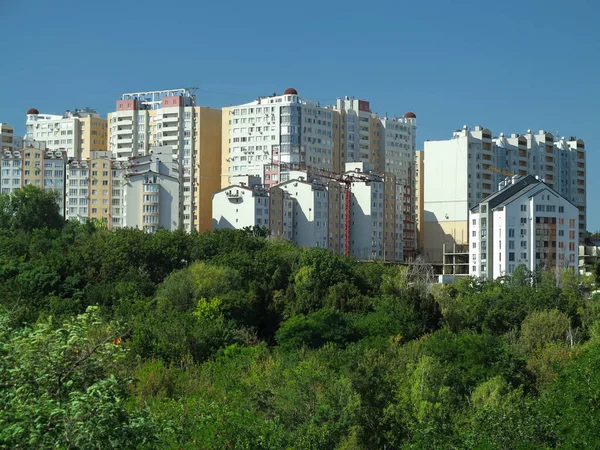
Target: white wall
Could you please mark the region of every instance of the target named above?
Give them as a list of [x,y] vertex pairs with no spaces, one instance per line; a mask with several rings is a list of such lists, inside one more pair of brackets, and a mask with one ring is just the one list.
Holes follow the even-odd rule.
[[[262,217],[261,224],[262,227],[264,219],[268,220],[268,197],[255,197],[251,189],[238,186],[231,186],[213,194],[212,208],[213,220],[213,229],[241,229],[245,227],[252,227],[257,224],[257,217]],[[262,215],[257,215],[257,208],[262,211]]]

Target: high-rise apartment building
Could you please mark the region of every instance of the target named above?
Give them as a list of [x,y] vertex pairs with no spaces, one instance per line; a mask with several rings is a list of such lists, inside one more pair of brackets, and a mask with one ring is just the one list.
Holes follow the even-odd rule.
[[[369,102],[347,97],[337,100],[336,104],[324,107],[300,97],[295,89],[287,88],[283,94],[257,98],[254,102],[223,109],[223,152],[221,184],[223,188],[233,184],[234,177],[242,175],[259,176],[265,186],[269,187],[297,178],[297,171],[308,170],[313,176],[310,181],[319,179],[326,184],[333,178],[344,173],[347,163],[364,163],[369,167],[369,171],[378,174],[389,182],[394,178],[396,204],[393,211],[385,211],[385,215],[394,215],[394,229],[386,232],[400,235],[399,239],[406,252],[396,252],[394,244],[390,249],[390,255],[400,253],[410,257],[416,247],[415,182],[416,117],[414,113],[406,113],[403,117],[381,118],[376,114],[372,113]],[[331,229],[329,233],[329,247],[334,248],[340,245],[340,230]],[[329,220],[329,228],[335,227],[334,223]],[[343,195],[343,189],[338,196],[338,202]],[[334,217],[339,208],[334,208]]]
[[212,194],[220,188],[221,158],[221,110],[197,106],[193,88],[140,92],[124,94],[117,102],[116,111],[109,114],[109,149],[114,157],[119,158],[148,155],[152,146],[171,146],[174,159],[178,161],[182,172],[183,206],[182,212],[184,229],[189,231],[194,228],[201,232],[211,230]]
[[64,202],[65,168],[67,156],[63,151],[45,150],[43,142],[33,142],[25,141],[21,150],[3,150],[0,156],[2,160],[2,168],[0,174],[0,185],[2,194],[10,194],[15,190],[27,185],[32,185],[48,191],[57,192],[57,201],[61,215],[64,215]]
[[89,108],[79,109],[72,111],[67,111],[62,115],[40,114],[37,109],[32,108],[27,111],[26,131],[26,139],[33,141],[42,141],[47,149],[65,152],[69,159],[88,158],[91,151],[106,151],[108,142],[107,131],[107,120],[100,117],[97,111]]
[[280,163],[289,164],[303,168],[308,166],[332,171],[334,157],[333,129],[332,124],[334,112],[300,97],[296,89],[288,88],[283,94],[266,97],[259,97],[251,103],[223,108],[221,187],[231,185],[231,176],[246,175],[260,176],[266,186],[270,186],[289,179],[289,173]]
[[181,208],[183,193],[181,186],[181,173],[178,161],[173,158],[172,149],[168,147],[154,147],[151,154],[119,160],[111,159],[106,152],[94,152],[88,160],[74,160],[69,163],[67,179],[67,219],[82,221],[93,219],[106,223],[109,229],[128,227],[139,228],[151,233],[160,227],[172,230],[182,228],[183,220]]
[[506,177],[532,175],[540,177],[551,188],[555,190],[577,206],[580,211],[578,229],[581,238],[585,230],[585,147],[583,141],[573,138],[556,140],[553,135],[542,130],[537,135],[529,131],[523,135],[513,134],[509,137],[493,138],[491,130],[478,126],[471,130],[466,127],[456,131],[451,139],[443,141],[427,141],[424,146],[423,225],[423,253],[431,262],[442,262],[442,244],[468,244],[469,236],[468,210],[495,192],[500,181]]
[[531,175],[523,176],[516,175],[500,184],[500,190],[479,203],[470,210],[470,230],[469,259],[470,275],[490,279],[512,274],[516,267],[523,265],[530,271],[548,269],[559,271],[568,267],[577,273],[578,267],[578,234],[577,230],[578,208],[536,177]]

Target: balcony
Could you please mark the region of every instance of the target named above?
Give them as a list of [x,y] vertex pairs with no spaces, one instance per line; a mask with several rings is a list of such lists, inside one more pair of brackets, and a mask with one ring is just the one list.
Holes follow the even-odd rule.
[[163,123],[163,125],[162,129],[163,133],[170,132],[178,132],[179,128],[179,123],[177,122],[172,122],[168,123]]
[[116,123],[117,123],[118,126],[132,126],[133,124],[132,118],[119,118]]

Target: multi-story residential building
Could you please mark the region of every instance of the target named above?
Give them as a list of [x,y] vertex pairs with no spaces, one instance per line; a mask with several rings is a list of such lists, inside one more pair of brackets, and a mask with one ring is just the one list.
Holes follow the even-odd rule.
[[61,215],[64,215],[65,177],[66,153],[59,151],[45,150],[43,142],[35,142],[25,141],[21,150],[4,150],[1,155],[2,161],[2,168],[0,176],[1,193],[9,194],[23,186],[32,185],[48,191],[53,191],[57,193],[57,201]]
[[263,185],[232,185],[216,193],[213,198],[213,228],[242,228],[255,225],[268,227],[272,237],[282,237],[295,242],[301,246],[327,248],[335,252],[351,255],[362,260],[404,261],[403,237],[401,231],[402,190],[398,186],[393,174],[385,178],[370,171],[368,163],[347,163],[348,171],[334,179],[323,181],[321,177],[305,172],[301,175],[297,172],[291,172],[297,177],[266,189]]
[[123,200],[123,226],[143,229],[148,232],[154,232],[161,227],[171,231],[182,228],[184,221],[181,207],[183,197],[181,169],[178,162],[173,155],[171,146],[153,148],[152,154],[143,156],[133,157],[129,160],[129,166],[124,176],[125,182]]
[[230,186],[220,190],[213,194],[212,220],[213,229],[241,229],[254,226],[265,227],[269,227],[269,191],[261,185],[244,185],[240,184]]
[[[329,211],[327,185],[317,181],[310,182],[304,179],[298,179],[285,181],[275,187],[282,191],[283,207],[275,211],[276,202],[272,205],[275,207],[271,209],[270,226],[275,230],[281,229],[281,233],[275,231],[274,235],[281,235],[285,237],[292,235],[292,240],[302,247],[313,247],[328,248],[328,215]],[[275,213],[280,211],[280,215]]]
[[76,159],[87,158],[92,151],[106,151],[108,141],[107,132],[107,120],[100,117],[97,111],[87,108],[67,111],[62,115],[40,114],[37,109],[33,108],[27,111],[27,126],[26,140],[45,142],[45,147],[50,150],[55,150],[66,152],[68,159]]
[[221,177],[221,186],[225,187],[231,184],[230,177],[238,175],[259,175],[267,187],[289,179],[289,172],[280,163],[295,165],[301,168],[309,166],[331,171],[333,167],[333,112],[301,97],[295,89],[287,88],[283,94],[266,97],[259,97],[251,103],[224,108],[223,113]]
[[469,211],[470,229],[470,275],[490,279],[512,274],[517,266],[524,265],[529,271],[550,269],[557,271],[567,268],[578,271],[578,233],[577,229],[578,211],[576,207],[537,177],[529,175],[523,177],[518,175],[501,183],[500,190],[476,205]]
[[432,262],[441,262],[443,244],[467,244],[469,240],[468,210],[487,197],[494,193],[498,184],[504,177],[516,175],[523,176],[530,174],[537,176],[579,208],[578,232],[581,239],[585,230],[585,147],[583,141],[574,138],[555,140],[553,135],[542,130],[536,135],[529,130],[525,135],[512,134],[509,138],[503,135],[494,139],[490,130],[479,126],[470,131],[466,126],[461,130],[456,131],[450,140],[425,142],[425,153],[423,195],[423,253]]
[[494,181],[499,182],[502,177],[511,174],[525,175],[530,174],[538,176],[543,179],[549,186],[578,207],[578,230],[579,238],[582,242],[586,228],[586,168],[585,145],[584,141],[575,137],[568,138],[555,136],[541,129],[536,135],[529,130],[523,135],[512,134],[509,138],[502,135],[494,140],[496,155],[495,165],[505,173],[497,173]]
[[159,226],[170,230],[181,228],[183,223],[181,206],[183,195],[181,188],[181,173],[178,162],[173,157],[171,147],[155,147],[148,155],[119,160],[109,158],[108,152],[93,152],[90,159],[71,161],[68,168],[67,211],[67,219],[82,221],[94,219],[106,223],[109,229],[128,227],[139,228],[153,233]]
[[22,145],[22,141],[18,137],[14,135],[14,129],[10,124],[0,122],[0,151],[9,150],[20,150]]
[[108,229],[123,227],[122,194],[122,179],[129,162],[111,159],[108,152],[92,152],[89,159],[81,160],[74,160],[69,163],[67,173],[67,183],[66,194],[67,208],[66,219],[71,220],[84,221],[94,219],[105,223]]
[[[342,174],[349,163],[364,163],[370,166],[369,170],[379,174],[390,182],[393,176],[400,203],[394,210],[395,220],[393,234],[400,234],[398,240],[407,251],[401,254],[411,257],[416,245],[415,177],[414,156],[416,145],[416,114],[407,112],[404,117],[382,118],[371,112],[369,102],[348,97],[338,99],[335,105],[324,107],[301,98],[295,89],[289,87],[283,94],[257,98],[254,102],[223,109],[222,155],[222,187],[230,186],[235,175],[248,175],[259,176],[267,188],[299,177],[297,172],[307,170],[312,174],[311,181],[320,179],[324,184]],[[339,248],[342,242],[340,226],[329,220],[329,244],[330,248]],[[340,208],[334,208],[331,213],[334,219]],[[343,195],[343,190],[339,190],[337,202]],[[392,245],[390,254],[396,253]]]
[[194,228],[201,232],[211,230],[211,220],[212,194],[220,188],[221,158],[221,111],[211,108],[197,107],[193,88],[143,92],[123,94],[121,100],[117,101],[116,111],[109,114],[109,148],[113,156],[117,158],[148,155],[152,146],[169,145],[172,149],[174,158],[178,161],[182,171],[183,205],[183,228],[189,231]]

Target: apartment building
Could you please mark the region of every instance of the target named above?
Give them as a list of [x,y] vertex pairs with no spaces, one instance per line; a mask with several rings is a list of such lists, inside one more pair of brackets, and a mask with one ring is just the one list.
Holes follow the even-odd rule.
[[91,219],[106,223],[108,229],[119,228],[123,226],[122,196],[122,180],[129,163],[125,161],[117,161],[110,158],[109,152],[91,152],[90,158],[70,161],[67,169],[67,186],[66,190],[67,206],[66,219],[84,222]]
[[233,185],[220,190],[213,194],[212,220],[213,229],[241,229],[254,226],[265,227],[269,227],[269,191],[260,185],[247,186],[249,185]]
[[292,241],[301,246],[327,248],[337,253],[352,255],[362,260],[404,261],[404,245],[402,233],[402,197],[395,177],[391,175],[385,178],[373,172],[368,163],[348,163],[346,172],[336,178],[323,181],[322,177],[312,175],[308,172],[292,172],[296,178],[269,187],[258,184],[230,185],[213,195],[213,228],[242,228],[255,225],[268,227],[273,238],[281,237]]
[[578,270],[578,233],[577,228],[578,208],[538,178],[531,175],[523,176],[516,175],[500,184],[500,190],[475,206],[469,211],[470,229],[470,275],[490,279],[512,274],[517,266],[523,265],[529,270],[554,270],[558,272],[564,269]]
[[[394,211],[395,220],[393,234],[400,234],[398,240],[407,251],[401,254],[411,258],[416,247],[415,170],[416,128],[416,115],[410,112],[401,117],[380,117],[372,112],[368,101],[347,97],[337,99],[336,104],[324,107],[300,97],[295,89],[289,87],[283,94],[257,98],[254,102],[223,109],[223,152],[221,184],[223,188],[233,184],[234,176],[245,175],[259,176],[266,187],[272,187],[290,180],[297,180],[303,171],[308,171],[307,181],[319,181],[326,184],[344,173],[346,165],[352,163],[363,163],[369,165],[369,171],[379,174],[389,182],[393,176],[399,204]],[[343,243],[343,230],[341,226],[340,208],[332,208],[329,223],[328,247],[340,250]],[[341,201],[344,191],[338,184],[337,201]],[[394,243],[389,249],[391,256],[396,253]],[[335,200],[336,192],[330,192],[330,196]],[[362,252],[370,255],[371,249]]]
[[14,135],[14,128],[9,124],[0,122],[0,151],[9,150],[20,150],[22,146],[22,139]]
[[582,242],[586,228],[586,164],[585,145],[584,141],[573,136],[568,138],[555,136],[551,133],[541,130],[536,134],[529,130],[524,135],[511,134],[508,138],[502,134],[494,141],[497,151],[496,165],[505,172],[497,174],[496,180],[506,175],[517,174],[523,176],[527,174],[535,175],[541,178],[561,195],[577,206],[578,210],[578,230],[579,238]]
[[50,150],[66,152],[68,159],[75,159],[88,158],[91,151],[106,151],[108,142],[107,129],[107,120],[100,117],[97,111],[89,108],[77,109],[73,111],[66,111],[63,115],[41,114],[36,108],[32,108],[27,111],[26,131],[26,139],[32,141],[41,141],[45,143],[45,147]]
[[121,160],[111,159],[108,152],[94,152],[88,160],[74,160],[69,163],[67,179],[67,219],[80,221],[97,220],[106,223],[109,229],[129,227],[142,229],[148,232],[154,232],[160,227],[171,230],[180,229],[183,222],[181,206],[183,195],[181,187],[181,174],[178,161],[174,160],[171,147],[154,147],[151,154]]
[[66,153],[59,151],[45,150],[43,142],[33,142],[25,141],[21,150],[3,150],[1,154],[2,162],[2,168],[0,174],[0,185],[2,194],[10,194],[15,190],[27,185],[32,185],[48,191],[56,192],[60,214],[64,216],[64,200]]
[[211,230],[212,194],[220,188],[221,158],[221,110],[197,106],[196,102],[195,89],[185,88],[170,90],[139,92],[123,94],[117,102],[116,111],[109,114],[109,149],[115,158],[123,158],[148,155],[152,146],[170,146],[182,172],[183,206],[183,227],[187,230],[195,229],[201,232]]
[[[292,236],[292,240],[300,247],[313,247],[328,248],[328,217],[329,211],[327,185],[318,181],[309,182],[305,179],[297,179],[284,182],[274,187],[282,191],[281,200],[282,198],[281,208],[276,208],[278,202],[275,195],[271,213],[269,226],[273,228],[273,235]],[[281,233],[277,232],[281,226]]]
[[124,175],[123,204],[123,226],[142,229],[147,232],[155,232],[159,227],[172,231],[180,228],[184,225],[183,212],[181,208],[183,195],[179,162],[174,157],[170,146],[164,147],[155,147],[151,155],[134,157],[130,159],[128,169]]
[[333,171],[333,112],[301,97],[295,89],[289,88],[281,95],[261,97],[250,103],[223,108],[222,125],[222,137],[221,186],[225,187],[231,184],[231,177],[238,175],[252,175],[261,177],[267,187],[290,179],[288,169],[280,163],[296,166],[301,169],[308,166]]
[[466,245],[469,241],[468,210],[494,193],[499,182],[505,177],[533,175],[542,178],[550,188],[554,189],[578,207],[578,233],[581,238],[585,229],[586,212],[585,185],[585,147],[583,141],[571,138],[567,141],[563,139],[555,139],[553,135],[542,130],[535,134],[528,130],[526,134],[494,137],[489,129],[478,126],[472,129],[466,127],[453,133],[452,139],[441,141],[426,141],[424,148],[423,216],[423,253],[432,263],[441,262],[443,244]]

